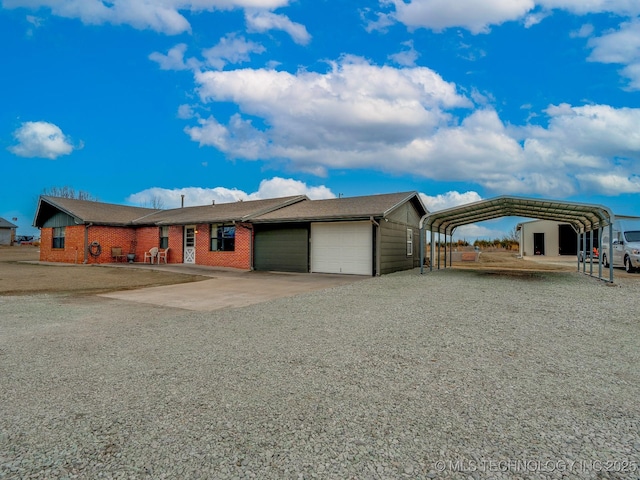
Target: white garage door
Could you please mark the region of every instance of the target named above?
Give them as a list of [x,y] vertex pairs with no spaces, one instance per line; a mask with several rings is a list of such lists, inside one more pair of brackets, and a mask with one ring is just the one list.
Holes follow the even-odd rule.
[[372,275],[372,226],[369,221],[359,222],[311,223],[311,271],[318,273],[334,273]]

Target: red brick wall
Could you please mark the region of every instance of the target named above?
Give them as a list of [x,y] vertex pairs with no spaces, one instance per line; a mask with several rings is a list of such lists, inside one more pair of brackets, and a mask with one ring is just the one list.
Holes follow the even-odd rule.
[[250,249],[252,234],[252,229],[243,227],[240,223],[236,225],[235,247],[235,251],[229,252],[214,252],[210,251],[210,228],[209,224],[199,224],[197,227],[198,233],[196,236],[196,251],[195,260],[198,265],[229,267],[247,270],[251,268],[251,258]]
[[[128,227],[90,226],[88,232],[88,244],[97,241],[101,247],[101,253],[96,257],[88,255],[87,264],[111,263],[115,261],[111,256],[111,247],[121,247],[123,254],[128,254],[133,240],[136,244],[135,251],[135,262],[143,262],[144,253],[159,245],[160,228],[155,226],[134,228]],[[252,230],[238,224],[236,228],[235,252],[213,252],[209,250],[210,242],[210,224],[198,224],[197,228],[196,241],[196,264],[210,266],[230,267],[244,269],[251,269],[251,254]],[[74,263],[83,263],[85,250],[85,225],[65,227],[65,249],[51,249],[53,228],[41,228],[40,260],[45,261]],[[183,263],[183,226],[169,226],[169,249],[168,263]]]
[[170,249],[167,261],[169,263],[183,263],[183,242],[184,226],[169,226],[169,249]]
[[85,229],[83,225],[78,226],[69,226],[65,228],[65,247],[62,249],[52,249],[53,235],[53,228],[42,228],[40,232],[41,237],[40,252],[40,261],[72,263],[78,263],[80,264],[84,262],[84,233]]
[[[40,261],[75,263],[85,263],[85,225],[65,227],[65,249],[52,249],[52,242],[53,228],[41,228]],[[135,229],[123,227],[89,226],[88,231],[88,245],[95,241],[100,244],[101,250],[99,256],[88,255],[86,263],[91,264],[110,263],[115,261],[111,256],[111,247],[121,247],[123,254],[129,253],[131,243],[135,238]]]
[[140,262],[144,261],[144,253],[149,251],[152,247],[159,247],[160,237],[160,229],[156,226],[152,226],[148,227],[141,227],[136,229],[137,248],[136,249],[136,257],[135,261]]

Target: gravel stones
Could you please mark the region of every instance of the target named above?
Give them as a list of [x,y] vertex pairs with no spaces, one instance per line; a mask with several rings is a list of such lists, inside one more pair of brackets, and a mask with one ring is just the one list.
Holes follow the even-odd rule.
[[640,327],[630,299],[639,297],[640,284],[632,278],[613,288],[577,273],[539,273],[523,275],[447,270],[422,275],[409,271],[242,308],[202,313],[155,307],[97,297],[34,296],[0,298],[0,478],[372,478],[639,478],[632,466],[640,464]]

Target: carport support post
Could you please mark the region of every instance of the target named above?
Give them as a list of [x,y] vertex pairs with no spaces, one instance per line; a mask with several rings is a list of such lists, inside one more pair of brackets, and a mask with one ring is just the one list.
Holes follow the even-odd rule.
[[578,230],[577,239],[577,270],[579,273],[580,269],[580,252],[581,238],[581,234]]
[[438,242],[437,255],[437,259],[438,271],[440,268],[440,261],[441,251],[440,253],[441,247],[441,234],[439,230],[438,232]]
[[614,219],[612,218],[611,217],[611,222],[609,225],[609,247],[608,251],[611,258],[609,258],[609,269],[610,283],[613,283],[613,223]]
[[429,267],[431,272],[433,270],[434,258],[434,252],[435,248],[434,241],[434,234],[433,229],[431,226],[429,241],[430,239],[430,263]]
[[444,238],[444,267],[446,270],[447,266],[447,234],[445,229]]
[[594,275],[593,274],[593,251],[594,247],[593,242],[593,227],[590,231],[590,240],[589,244],[590,248],[590,276]]
[[581,238],[582,238],[582,273],[587,273],[587,262],[586,253],[585,253],[587,249],[587,232],[582,232]]
[[599,233],[598,236],[598,278],[602,280],[602,238],[603,228],[600,226],[598,230]]

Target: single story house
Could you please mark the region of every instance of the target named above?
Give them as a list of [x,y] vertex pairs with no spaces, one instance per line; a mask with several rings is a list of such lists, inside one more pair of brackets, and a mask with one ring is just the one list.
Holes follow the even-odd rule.
[[0,218],[0,245],[4,245],[8,246],[13,244],[15,237],[17,226],[1,217]]
[[416,192],[401,193],[323,200],[311,200],[304,195],[161,210],[47,196],[40,197],[34,223],[41,231],[40,260],[73,263],[106,263],[118,261],[124,257],[114,255],[114,248],[140,262],[151,248],[168,249],[167,262],[261,270],[376,275],[419,266],[419,220],[427,211]]

